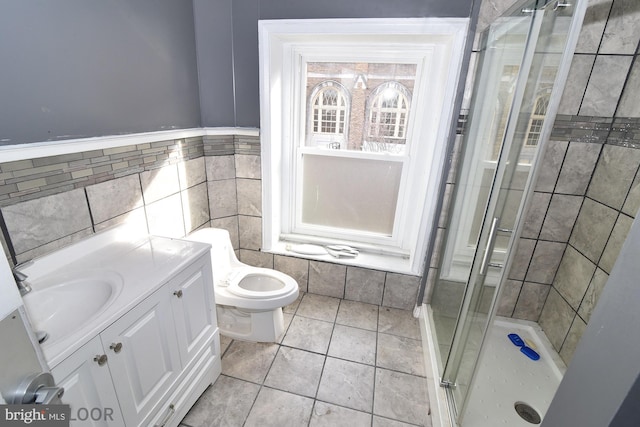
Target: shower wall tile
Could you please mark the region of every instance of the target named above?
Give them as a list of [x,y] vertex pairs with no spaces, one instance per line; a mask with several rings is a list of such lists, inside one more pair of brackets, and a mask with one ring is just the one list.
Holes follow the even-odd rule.
[[637,0],[614,0],[613,5],[604,33],[599,53],[604,54],[635,54],[640,38],[640,34],[637,30],[640,26],[640,11]]
[[142,172],[140,175],[145,204],[149,204],[171,195],[178,193],[180,189],[177,166],[175,165],[168,166],[153,170]]
[[18,254],[30,251],[40,246],[50,243],[92,227],[92,224],[86,197],[83,188],[11,205],[2,208],[2,214],[15,251]]
[[528,320],[536,322],[538,321],[544,305],[547,299],[551,286],[542,284],[534,283],[524,282],[516,304],[513,316],[519,319]]
[[622,212],[635,218],[640,208],[640,174],[636,174],[636,177],[635,177],[622,209]]
[[209,156],[205,157],[205,160],[207,181],[215,181],[220,180],[233,179],[236,177],[235,162],[235,155],[224,155],[222,156]]
[[309,276],[308,291],[311,293],[339,298],[343,298],[344,294],[346,274],[347,267],[342,265],[316,261],[310,261],[309,266]]
[[180,187],[181,191],[186,189],[202,183],[207,180],[205,161],[204,156],[199,158],[193,159],[178,164],[178,172]]
[[278,255],[275,255],[274,260],[274,268],[277,270],[289,275],[296,280],[302,292],[307,292],[308,288],[309,266],[309,261],[305,259]]
[[599,263],[599,267],[605,271],[610,273],[612,269],[630,229],[634,219],[621,213],[617,220]]
[[594,143],[571,142],[567,150],[566,155],[558,180],[555,190],[556,193],[579,195],[584,195],[586,191],[601,150],[603,145]]
[[527,271],[536,245],[536,240],[520,238],[518,241],[516,252],[514,256],[508,276],[509,279],[524,281]]
[[581,318],[588,322],[602,291],[607,283],[609,276],[606,272],[599,268],[597,268],[581,303],[578,312]]
[[613,1],[614,0],[589,0],[583,23],[576,48],[576,53],[597,53],[607,21]]
[[238,214],[243,215],[258,216],[262,216],[262,181],[254,179],[236,179],[238,209]]
[[492,23],[505,12],[514,5],[514,0],[493,0],[491,1],[484,1],[480,3],[480,8],[477,27],[477,32],[482,32]]
[[143,206],[142,192],[139,175],[135,174],[89,186],[86,187],[86,192],[92,217],[95,223],[101,223]]
[[378,305],[382,305],[383,294],[386,275],[386,272],[351,266],[347,268],[345,292],[345,299],[355,301]]
[[236,189],[236,179],[225,179],[227,180],[212,181],[208,181],[208,193],[211,217],[212,219],[226,217],[238,214],[237,196]]
[[258,155],[247,155],[235,154],[235,161],[236,177],[238,178],[261,179],[261,157]]
[[262,221],[260,217],[238,215],[239,241],[239,248],[243,249],[260,250],[262,243]]
[[553,284],[555,289],[559,292],[576,312],[579,308],[580,304],[587,289],[590,283],[596,268],[596,265],[572,247],[570,245],[567,249],[559,267],[556,278]]
[[209,202],[206,182],[202,182],[181,192],[182,204],[184,221],[186,234],[188,234],[206,223],[210,220]]
[[586,197],[572,233],[570,240],[571,245],[581,252],[594,263],[598,262],[608,240],[618,215],[617,211]]
[[571,307],[554,288],[551,288],[546,302],[540,316],[539,323],[550,341],[556,350],[559,352],[568,333],[574,318],[575,314]]
[[552,283],[566,247],[565,243],[543,241],[541,240],[537,242],[525,280],[545,284],[550,284]]
[[559,175],[563,160],[569,144],[567,141],[561,141],[549,140],[539,169],[535,186],[535,190],[541,192],[553,192]]
[[628,80],[624,88],[618,109],[616,114],[620,117],[631,117],[636,118],[640,117],[640,102],[637,101],[640,99],[640,61],[636,58],[633,64]]
[[178,193],[146,205],[147,220],[150,234],[164,237],[175,238],[185,237],[185,231],[181,195]]
[[514,310],[524,282],[515,280],[508,279],[503,284],[503,289],[499,299],[496,313],[498,316],[513,317]]
[[573,56],[569,74],[570,78],[567,80],[559,106],[558,114],[573,115],[577,115],[579,111],[596,57],[595,55],[585,55],[577,54]]
[[570,195],[554,194],[551,201],[540,235],[540,239],[561,242],[568,242],[572,230],[576,220],[583,201],[583,197]]
[[579,115],[609,117],[613,117],[619,99],[633,58],[629,56],[614,56],[598,55],[595,62],[585,93],[584,99],[579,111]]
[[575,316],[574,320],[569,330],[561,349],[559,353],[564,362],[568,365],[572,359],[577,346],[586,328],[586,324],[579,316]]
[[603,149],[588,190],[587,195],[591,198],[615,209],[620,210],[622,207],[640,164],[640,150],[617,146],[605,145]]
[[382,305],[387,307],[410,310],[414,308],[416,303],[416,298],[420,282],[420,278],[415,276],[406,275],[395,273],[387,273],[385,283]]
[[244,249],[240,249],[239,254],[239,260],[244,263],[256,267],[272,269],[274,268],[274,255],[269,253],[258,251]]
[[539,192],[535,191],[533,195],[528,210],[525,214],[521,236],[525,238],[535,239],[538,238],[551,198],[551,194]]

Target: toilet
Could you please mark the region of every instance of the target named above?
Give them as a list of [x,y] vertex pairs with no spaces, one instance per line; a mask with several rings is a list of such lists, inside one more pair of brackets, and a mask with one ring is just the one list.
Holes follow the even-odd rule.
[[235,339],[258,342],[277,342],[284,332],[283,307],[295,301],[299,293],[298,283],[288,275],[272,269],[253,267],[240,262],[236,257],[227,229],[203,228],[184,238],[191,241],[207,243],[211,245],[211,255],[218,326],[222,334]]

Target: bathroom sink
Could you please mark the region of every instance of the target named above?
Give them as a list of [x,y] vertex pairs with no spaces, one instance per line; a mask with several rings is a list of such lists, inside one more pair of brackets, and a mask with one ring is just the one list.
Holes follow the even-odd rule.
[[47,278],[45,283],[32,283],[33,290],[22,298],[33,327],[37,334],[46,333],[45,343],[52,343],[76,331],[102,312],[115,300],[123,285],[122,277],[118,273],[101,271],[69,277]]

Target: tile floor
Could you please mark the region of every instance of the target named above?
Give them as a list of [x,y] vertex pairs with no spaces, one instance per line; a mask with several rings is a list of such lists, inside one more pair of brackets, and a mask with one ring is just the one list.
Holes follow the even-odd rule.
[[182,421],[181,427],[246,426],[309,426],[352,427],[367,426],[380,427],[431,426],[430,412],[418,322],[411,312],[312,294],[304,294],[294,303],[284,309],[286,332],[281,343],[250,343],[221,337],[222,375],[205,392]]

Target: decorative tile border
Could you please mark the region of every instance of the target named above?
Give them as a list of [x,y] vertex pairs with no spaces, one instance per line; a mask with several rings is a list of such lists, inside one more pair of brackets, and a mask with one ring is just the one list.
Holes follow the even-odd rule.
[[614,145],[640,149],[640,118],[620,118],[581,116],[557,115],[551,135],[551,139],[557,141],[564,141],[594,143]]
[[0,163],[0,206],[6,206],[79,188],[176,163],[204,156],[203,137],[190,138],[155,142],[38,158],[4,163]]

